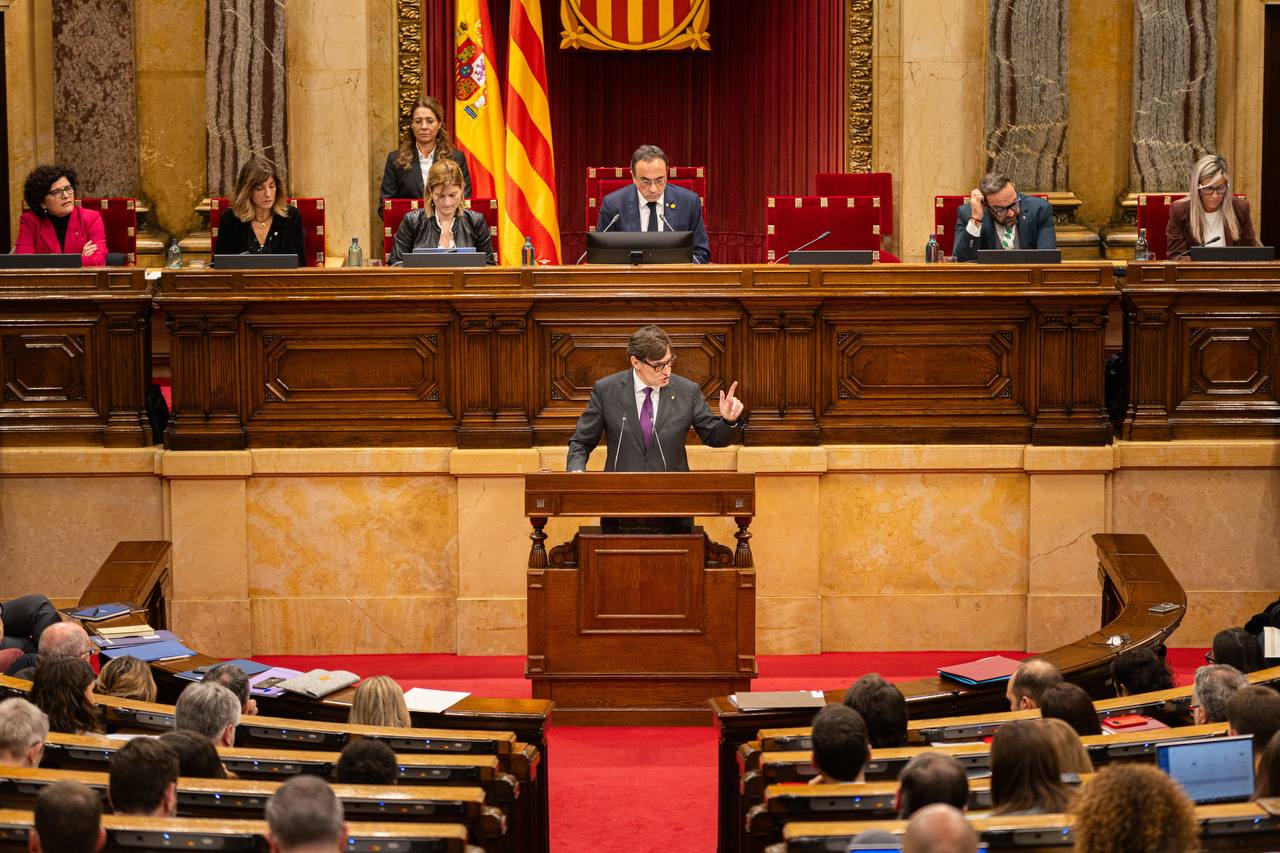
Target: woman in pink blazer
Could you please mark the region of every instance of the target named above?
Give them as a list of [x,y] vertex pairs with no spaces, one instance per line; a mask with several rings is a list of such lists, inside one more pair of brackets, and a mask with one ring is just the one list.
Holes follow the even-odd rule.
[[24,186],[24,198],[29,209],[21,214],[15,254],[80,254],[84,266],[101,266],[105,264],[108,251],[101,214],[75,206],[75,172],[67,166],[38,166],[27,177]]

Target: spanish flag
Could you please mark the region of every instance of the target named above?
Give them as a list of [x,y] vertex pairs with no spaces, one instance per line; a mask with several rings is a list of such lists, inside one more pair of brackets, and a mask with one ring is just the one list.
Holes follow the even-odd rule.
[[489,16],[487,0],[457,0],[455,22],[455,69],[454,88],[456,141],[458,147],[466,153],[472,181],[473,196],[477,198],[501,198],[503,192],[504,146],[504,122],[497,67],[494,58],[496,50]]
[[562,260],[555,194],[555,178],[540,0],[511,0],[506,100],[505,191],[501,204],[499,229],[502,263],[518,265],[525,237],[531,237],[538,261],[559,264]]

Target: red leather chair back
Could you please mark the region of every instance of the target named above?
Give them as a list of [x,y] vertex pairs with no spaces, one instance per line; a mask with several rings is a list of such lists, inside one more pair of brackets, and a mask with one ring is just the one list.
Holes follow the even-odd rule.
[[[323,198],[290,198],[287,203],[298,208],[302,219],[304,238],[304,267],[323,267],[325,263],[325,204]],[[230,210],[230,201],[227,197],[210,198],[210,219],[211,255],[217,254],[217,238],[222,216]]]
[[125,253],[129,265],[136,265],[137,239],[137,225],[136,202],[134,198],[113,198],[87,197],[77,199],[75,203],[85,208],[99,212],[103,220],[104,229],[108,253]]
[[833,249],[873,250],[878,261],[881,244],[882,200],[875,196],[767,196],[766,261],[772,262],[828,230],[832,232],[830,236],[813,245],[812,249]]
[[882,235],[889,236],[893,234],[893,201],[892,174],[885,172],[868,172],[866,173],[818,173],[815,177],[815,190],[817,196],[871,196],[880,198],[882,211],[881,228]]
[[[586,182],[586,208],[585,218],[586,230],[595,232],[599,219],[599,205],[606,195],[633,183],[629,167],[588,167]],[[704,227],[710,228],[706,190],[706,167],[673,166],[668,168],[668,182],[696,193],[701,199]]]
[[[390,198],[383,201],[383,260],[387,261],[394,246],[394,239],[403,218],[411,211],[422,207],[422,199],[406,199]],[[492,198],[473,198],[464,200],[464,205],[468,208],[480,212],[488,223],[495,256],[499,255],[498,225],[499,217],[498,201]]]

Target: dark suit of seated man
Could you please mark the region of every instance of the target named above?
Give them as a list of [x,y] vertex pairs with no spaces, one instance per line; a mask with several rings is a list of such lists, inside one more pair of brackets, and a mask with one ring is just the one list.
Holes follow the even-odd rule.
[[673,357],[668,336],[657,326],[649,325],[632,334],[627,347],[632,367],[599,380],[595,384],[586,410],[578,419],[575,432],[570,440],[566,466],[567,471],[585,471],[589,455],[604,435],[608,444],[605,471],[656,472],[689,470],[684,439],[692,425],[706,445],[718,447],[729,445],[740,423],[743,405],[734,395],[738,383],[720,392],[719,417],[712,414],[698,384],[672,373]]
[[695,192],[667,183],[668,158],[660,148],[654,145],[642,145],[633,154],[631,168],[634,187],[624,187],[609,194],[603,199],[600,209],[597,231],[693,231],[693,258],[698,263],[709,263],[709,244],[703,220],[701,201]]
[[1056,244],[1051,205],[1043,199],[1018,193],[1012,180],[1004,174],[993,172],[984,176],[978,187],[971,192],[969,203],[960,206],[957,212],[953,252],[956,261],[977,261],[977,249],[1054,249]]

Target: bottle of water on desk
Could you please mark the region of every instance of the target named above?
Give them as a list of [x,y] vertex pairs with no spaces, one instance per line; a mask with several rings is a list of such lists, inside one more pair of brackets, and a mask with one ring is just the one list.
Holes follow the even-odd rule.
[[521,266],[534,266],[536,263],[536,251],[530,236],[526,236],[524,244],[521,250]]
[[183,265],[182,260],[182,250],[176,237],[173,237],[166,251],[166,267],[169,269],[181,269]]
[[363,253],[357,238],[353,236],[352,241],[346,256],[346,267],[363,267]]
[[1139,229],[1138,239],[1135,244],[1135,261],[1145,261],[1150,260],[1149,246],[1146,237],[1146,228]]
[[939,244],[937,242],[935,234],[931,233],[925,248],[924,255],[924,259],[925,263],[938,263],[941,259],[941,252]]

